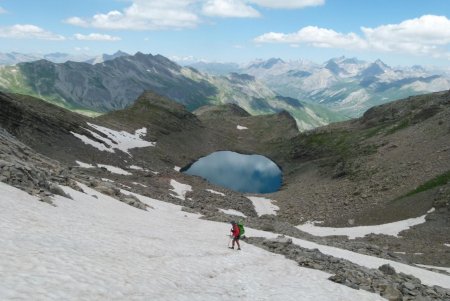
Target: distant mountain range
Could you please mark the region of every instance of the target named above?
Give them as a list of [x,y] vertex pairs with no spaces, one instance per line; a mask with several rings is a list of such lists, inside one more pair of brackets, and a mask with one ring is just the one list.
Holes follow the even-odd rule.
[[191,67],[183,67],[161,55],[144,54],[139,52],[134,55],[119,52],[111,56],[104,56],[85,62],[68,61],[64,63],[56,63],[43,59],[31,62],[19,63],[13,66],[0,66],[0,90],[36,96],[64,107],[81,112],[91,111],[98,112],[107,112],[124,108],[130,105],[143,91],[150,90],[179,102],[192,111],[204,105],[232,103],[237,104],[252,114],[267,114],[287,111],[295,118],[300,129],[305,130],[344,119],[343,115],[334,112],[319,104],[309,103],[290,97],[282,96],[268,88],[265,84],[251,75],[231,73],[226,76],[214,76],[202,73]]
[[[130,99],[135,99],[144,89],[151,89],[185,104],[190,109],[194,109],[203,104],[236,102],[253,114],[270,113],[280,109],[285,109],[295,116],[301,128],[305,129],[343,119],[357,117],[373,106],[415,95],[446,90],[450,89],[450,72],[417,66],[407,67],[392,67],[379,60],[368,62],[353,58],[340,57],[331,59],[322,64],[318,64],[305,60],[285,61],[279,58],[255,61],[245,64],[208,62],[200,61],[181,66],[173,62],[165,64],[144,61],[141,54],[131,55],[120,50],[111,55],[105,54],[97,56],[75,55],[60,53],[42,54],[0,53],[0,65],[7,66],[44,60],[49,62],[35,63],[19,66],[15,69],[8,67],[0,67],[0,88],[10,91],[32,94],[64,105],[70,108],[80,108],[103,112],[124,107]],[[54,91],[42,92],[42,84],[31,81],[37,80],[48,81],[45,77],[41,79],[34,78],[35,75],[43,76],[39,70],[44,65],[50,68],[52,63],[63,64],[58,66],[53,64],[58,74],[58,88]],[[275,96],[289,97],[298,101],[315,112],[317,116],[304,109],[298,110],[293,103],[286,105],[286,101],[274,101]],[[61,73],[69,73],[73,76],[89,79],[84,87],[66,77],[61,77]],[[126,58],[113,63],[91,68],[87,66],[81,67],[73,63],[103,64],[121,58]],[[236,74],[249,74],[253,80],[237,83]],[[88,84],[93,82],[99,85],[99,80],[104,88]],[[6,70],[20,70],[18,74],[11,73]],[[123,83],[127,90],[117,90]],[[203,87],[198,91],[197,83]],[[28,79],[28,83],[22,82]]]
[[429,70],[421,66],[405,67],[391,67],[379,60],[371,63],[354,58],[339,57],[330,60],[322,64],[318,64],[304,60],[292,61],[284,61],[278,58],[272,58],[268,60],[260,60],[242,66],[228,63],[224,64],[214,63],[209,64],[204,62],[192,64],[198,70],[212,74],[222,74],[226,71],[248,74],[263,82],[276,93],[311,103],[320,103],[337,112],[341,112],[350,118],[359,116],[371,107],[409,96],[450,89],[450,74],[433,70]]
[[27,62],[31,62],[44,59],[50,61],[54,63],[64,63],[69,61],[80,62],[84,62],[92,64],[101,63],[108,60],[123,56],[128,56],[130,55],[122,51],[118,51],[111,55],[107,54],[103,54],[98,56],[94,56],[83,54],[71,54],[56,52],[57,53],[41,54],[37,53],[31,54],[27,54],[15,52],[5,53],[0,53],[0,66],[7,66],[14,65],[20,63]]

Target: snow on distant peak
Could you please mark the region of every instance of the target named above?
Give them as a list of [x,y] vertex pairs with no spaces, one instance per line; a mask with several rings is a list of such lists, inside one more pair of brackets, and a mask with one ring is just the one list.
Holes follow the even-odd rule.
[[[341,228],[323,227],[319,227],[314,224],[310,222],[300,225],[296,227],[300,230],[306,232],[315,236],[326,236],[339,235],[348,236],[349,239],[354,239],[358,237],[363,237],[369,234],[381,234],[394,236],[398,237],[398,236],[401,231],[407,230],[413,226],[421,224],[425,222],[426,214],[416,218],[412,218],[400,221],[379,225],[368,226],[346,227]],[[427,212],[430,213],[434,211],[434,208]]]
[[93,137],[102,142],[95,141],[88,137],[74,132],[71,132],[73,135],[81,140],[86,144],[90,145],[96,148],[101,151],[105,151],[113,153],[115,152],[114,149],[116,149],[124,152],[131,156],[129,152],[130,149],[137,148],[147,147],[156,145],[156,143],[147,141],[140,139],[147,134],[147,128],[137,129],[133,135],[129,133],[124,131],[117,131],[90,123],[87,123],[90,127],[101,133],[107,137],[105,137],[91,130],[86,128],[86,129]]
[[192,190],[192,186],[185,184],[180,183],[172,179],[170,182],[170,183],[173,188],[169,190],[172,191],[176,194],[169,194],[172,196],[180,199],[185,201],[187,192],[193,191]]
[[108,170],[109,172],[122,175],[132,175],[132,173],[130,173],[118,167],[102,164],[98,164],[98,167],[102,168],[102,167]]
[[175,171],[180,172],[181,168],[182,167],[176,166],[174,168]]
[[259,197],[251,196],[247,196],[248,199],[251,200],[258,215],[258,216],[267,215],[277,215],[277,211],[280,210],[278,209],[280,208],[272,203],[277,201],[275,201],[270,199]]
[[247,130],[248,128],[244,126],[238,125],[237,124],[237,129],[240,130]]

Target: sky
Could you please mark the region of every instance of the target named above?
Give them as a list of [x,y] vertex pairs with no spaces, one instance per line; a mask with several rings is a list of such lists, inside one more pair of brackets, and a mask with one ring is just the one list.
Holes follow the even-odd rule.
[[450,2],[446,0],[378,0],[374,1],[352,0],[121,0],[84,0],[72,1],[50,0],[0,0],[0,52],[47,53],[59,52],[95,55],[103,53],[111,54],[119,50],[133,54],[138,51],[145,53],[160,54],[179,61],[188,60],[201,60],[219,62],[243,62],[274,57],[290,60],[305,59],[320,63],[337,56],[356,57],[367,61],[380,59],[391,65],[428,65],[450,68]]

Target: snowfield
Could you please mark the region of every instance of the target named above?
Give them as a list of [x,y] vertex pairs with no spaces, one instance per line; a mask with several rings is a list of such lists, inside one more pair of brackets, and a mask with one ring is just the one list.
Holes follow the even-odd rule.
[[53,200],[57,207],[40,202],[36,198],[0,182],[0,246],[0,300],[315,300],[340,300],[344,301],[383,300],[380,296],[334,283],[328,280],[329,274],[319,271],[299,267],[296,263],[243,242],[243,250],[239,252],[227,249],[229,224],[201,220],[195,215],[180,211],[180,207],[147,198],[139,197],[154,208],[144,212],[83,186],[85,194],[63,186],[64,191],[72,196],[73,200],[58,196]]
[[[420,224],[425,223],[426,214],[416,218],[412,218],[404,220],[380,225],[366,226],[344,227],[338,228],[328,227],[324,227],[316,226],[314,222],[310,222],[300,225],[296,227],[300,230],[306,232],[315,236],[322,236],[320,237],[336,235],[348,236],[349,239],[354,239],[358,237],[363,237],[370,234],[382,234],[394,236],[398,237],[399,233],[412,227]],[[434,208],[433,208],[426,213],[430,213],[434,211]]]

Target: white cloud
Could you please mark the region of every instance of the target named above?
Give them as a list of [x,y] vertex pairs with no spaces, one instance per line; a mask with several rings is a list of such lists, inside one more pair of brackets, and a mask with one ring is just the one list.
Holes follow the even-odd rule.
[[421,17],[404,21],[399,24],[392,24],[384,25],[374,28],[361,27],[361,28],[367,40],[375,49],[383,51],[396,51],[423,54],[430,54],[444,51],[441,47],[450,44],[450,20],[446,16],[425,15]]
[[270,8],[296,9],[311,6],[317,6],[325,4],[325,0],[249,0],[249,2],[254,3],[258,5]]
[[28,24],[16,24],[16,25],[5,27],[0,27],[0,38],[28,39],[54,40],[56,41],[61,40],[65,40],[65,37],[45,30],[37,26]]
[[208,0],[204,5],[202,10],[203,14],[208,16],[225,17],[236,17],[240,18],[259,17],[260,13],[256,10],[250,6],[246,4],[241,0]]
[[107,12],[97,14],[91,17],[86,17],[74,16],[65,20],[66,23],[77,26],[86,27],[91,27],[103,29],[130,30],[151,30],[174,29],[191,28],[195,27],[202,22],[201,15],[213,17],[232,18],[253,18],[262,16],[254,6],[264,7],[276,9],[298,9],[310,6],[315,6],[324,4],[326,0],[213,0],[167,0],[161,1],[151,0],[126,0],[132,4],[122,10],[114,10]]
[[296,44],[305,43],[316,47],[327,48],[361,49],[367,48],[367,43],[357,35],[354,33],[345,34],[339,33],[331,29],[320,28],[315,26],[307,26],[294,33],[285,34],[272,32],[264,34],[254,39],[255,42],[260,43],[281,43]]
[[138,30],[145,30],[174,29],[194,27],[199,23],[199,17],[193,12],[194,4],[199,0],[171,0],[157,1],[133,0],[133,4],[122,11],[113,10],[109,12],[95,15],[91,18],[85,19],[78,17],[72,17],[66,20],[67,23],[78,26],[100,28],[105,29]]
[[118,41],[122,39],[119,37],[108,35],[106,34],[92,33],[88,35],[79,34],[75,34],[75,39],[79,40],[90,41]]
[[294,33],[282,33],[272,32],[266,33],[255,38],[253,42],[260,43],[269,43],[306,44],[316,47],[329,48],[352,49],[405,53],[417,55],[431,55],[435,57],[444,57],[448,58],[450,55],[448,48],[450,44],[450,20],[444,16],[426,15],[419,18],[406,20],[398,24],[393,24],[383,25],[373,28],[361,27],[362,34],[361,36],[355,33],[340,33],[330,29],[321,28],[313,26],[307,26]]
[[90,24],[86,21],[78,17],[73,17],[66,19],[65,22],[72,25],[84,27],[88,27],[89,25]]

